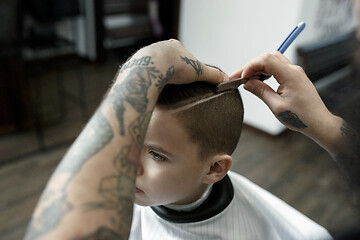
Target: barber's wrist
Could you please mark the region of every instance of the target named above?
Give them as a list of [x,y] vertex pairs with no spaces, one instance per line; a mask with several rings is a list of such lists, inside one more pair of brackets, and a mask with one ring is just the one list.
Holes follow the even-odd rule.
[[314,126],[312,130],[305,133],[307,135],[311,138],[327,151],[333,156],[339,151],[338,147],[340,146],[339,142],[342,141],[342,137],[341,128],[343,124],[343,119],[329,112],[323,119],[320,123],[320,121]]

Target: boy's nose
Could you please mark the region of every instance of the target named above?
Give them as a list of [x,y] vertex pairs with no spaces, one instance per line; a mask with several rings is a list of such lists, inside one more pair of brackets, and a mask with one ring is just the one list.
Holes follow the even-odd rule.
[[141,164],[138,164],[137,175],[139,176],[143,174],[144,172],[144,170]]

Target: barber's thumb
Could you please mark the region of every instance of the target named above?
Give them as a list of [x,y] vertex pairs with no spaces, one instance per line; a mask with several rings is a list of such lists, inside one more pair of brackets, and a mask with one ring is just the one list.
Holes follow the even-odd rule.
[[244,88],[245,89],[258,97],[262,100],[263,100],[268,106],[275,97],[276,99],[276,93],[271,87],[264,83],[258,80],[250,80],[245,83]]

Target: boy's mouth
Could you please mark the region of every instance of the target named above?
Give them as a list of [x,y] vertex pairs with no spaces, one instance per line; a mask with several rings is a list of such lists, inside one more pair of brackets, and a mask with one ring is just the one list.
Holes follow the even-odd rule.
[[137,187],[136,188],[136,193],[144,193],[142,190]]

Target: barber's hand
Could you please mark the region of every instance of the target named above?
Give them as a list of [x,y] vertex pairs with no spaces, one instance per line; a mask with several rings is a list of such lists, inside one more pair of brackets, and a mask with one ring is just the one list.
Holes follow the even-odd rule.
[[273,75],[280,85],[276,91],[263,82],[256,80],[249,80],[243,87],[257,96],[266,103],[275,116],[286,126],[290,129],[301,132],[311,137],[315,140],[321,139],[330,135],[329,131],[339,126],[339,118],[330,113],[318,94],[318,93],[311,81],[310,81],[301,67],[291,64],[288,59],[279,52],[275,52],[262,55],[252,60],[245,65],[234,72],[230,77],[230,79],[241,77],[247,78],[255,74]]
[[207,66],[198,60],[188,51],[184,47],[180,41],[172,39],[170,40],[154,43],[142,49],[132,57],[137,59],[139,55],[147,56],[151,56],[151,63],[163,72],[165,77],[165,73],[169,72],[171,76],[165,83],[180,84],[184,84],[199,81],[204,81],[216,84],[228,80],[228,76],[219,70],[215,68]]

